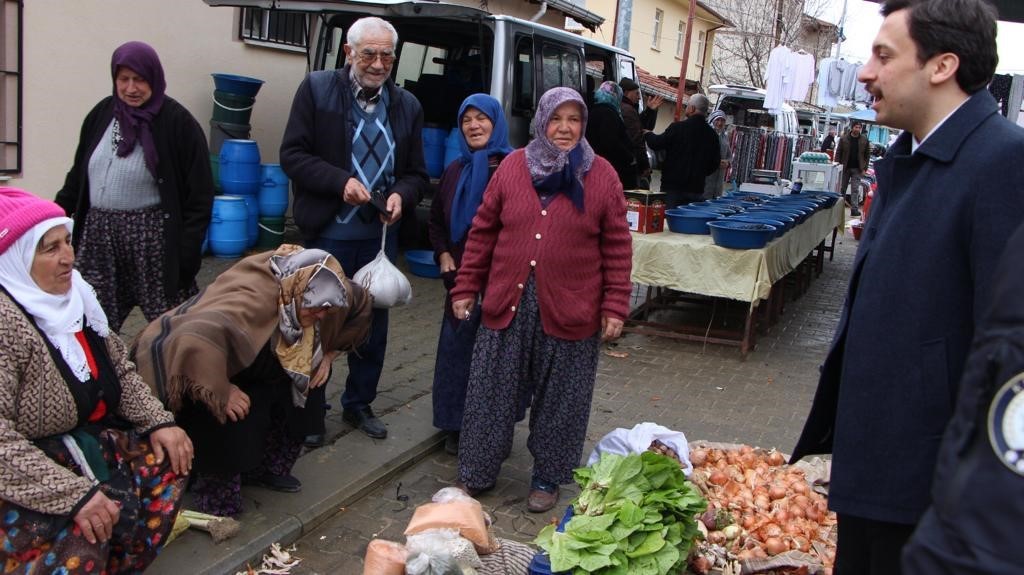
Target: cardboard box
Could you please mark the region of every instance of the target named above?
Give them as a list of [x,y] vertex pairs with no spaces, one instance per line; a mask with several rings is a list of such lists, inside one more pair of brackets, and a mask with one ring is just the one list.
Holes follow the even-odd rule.
[[657,233],[662,231],[664,227],[665,196],[664,192],[655,192],[648,190],[625,190],[627,205],[627,220],[629,224],[629,230],[641,233]]

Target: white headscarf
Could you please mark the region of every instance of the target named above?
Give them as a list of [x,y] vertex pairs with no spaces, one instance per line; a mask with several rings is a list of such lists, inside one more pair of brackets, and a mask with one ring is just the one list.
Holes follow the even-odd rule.
[[39,242],[46,233],[56,226],[63,225],[71,233],[72,219],[65,217],[58,217],[42,221],[18,238],[0,257],[0,283],[10,294],[34,319],[40,329],[58,350],[76,377],[83,382],[91,377],[87,358],[83,349],[76,339],[74,334],[83,329],[83,320],[103,338],[110,334],[107,318],[100,305],[93,289],[81,276],[78,270],[73,270],[71,289],[64,295],[55,295],[44,292],[31,277],[31,269]]

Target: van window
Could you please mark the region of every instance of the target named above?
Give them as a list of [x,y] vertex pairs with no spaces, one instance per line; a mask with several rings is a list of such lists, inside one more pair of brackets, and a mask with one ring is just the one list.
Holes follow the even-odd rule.
[[533,59],[533,39],[528,36],[519,36],[516,41],[516,46],[514,58],[513,97],[512,102],[513,112],[532,111],[534,104],[534,74],[532,65]]
[[579,51],[571,47],[546,42],[542,47],[542,82],[540,88],[541,94],[551,88],[559,86],[573,88],[578,92],[583,93],[581,82],[582,73]]

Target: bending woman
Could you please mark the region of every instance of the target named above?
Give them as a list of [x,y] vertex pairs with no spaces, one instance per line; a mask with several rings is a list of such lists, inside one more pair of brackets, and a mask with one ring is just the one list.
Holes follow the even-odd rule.
[[482,322],[473,353],[459,453],[459,482],[471,495],[493,487],[504,459],[510,454],[516,416],[521,402],[532,396],[528,447],[535,461],[527,509],[533,512],[545,512],[557,504],[559,485],[571,482],[573,469],[580,464],[596,374],[600,341],[618,338],[629,310],[631,242],[622,187],[611,164],[594,154],[584,137],[588,111],[578,92],[568,88],[552,88],[541,97],[534,121],[535,140],[506,158],[495,173],[474,220],[451,299],[455,317],[470,317],[481,294]]
[[290,474],[313,419],[304,407],[309,392],[327,382],[334,357],[363,343],[370,329],[372,299],[360,287],[348,281],[339,263],[325,251],[285,244],[276,250],[244,258],[224,273],[198,295],[148,325],[135,343],[134,354],[140,373],[196,443],[196,476],[192,485],[197,509],[219,515],[236,515],[242,512],[240,489],[243,479],[278,491],[297,492],[302,483]]
[[0,188],[0,313],[4,319],[0,328],[0,527],[0,562],[4,572],[139,573],[154,560],[173,524],[192,459],[192,443],[137,374],[119,337],[111,331],[94,292],[73,267],[75,258],[71,243],[71,221],[58,205],[13,188]]
[[[467,234],[491,177],[501,160],[513,150],[508,141],[508,131],[503,109],[497,99],[485,94],[473,94],[463,102],[457,116],[462,137],[460,141],[461,154],[458,160],[450,163],[441,177],[438,192],[432,203],[428,229],[431,244],[440,267],[446,290],[452,290],[462,257]],[[474,313],[468,318],[457,318],[452,314],[450,296],[446,294],[441,328],[438,343],[432,393],[434,426],[447,432],[445,450],[452,455],[457,454],[473,345],[480,319],[479,313]]]

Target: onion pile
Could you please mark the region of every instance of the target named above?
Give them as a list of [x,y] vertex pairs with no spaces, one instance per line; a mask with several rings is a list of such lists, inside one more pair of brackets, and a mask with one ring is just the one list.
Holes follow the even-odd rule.
[[700,519],[708,531],[706,542],[722,546],[741,560],[770,557],[790,551],[798,551],[812,555],[823,565],[827,574],[831,573],[835,552],[835,514],[828,511],[826,498],[811,490],[803,471],[785,464],[785,459],[781,453],[743,445],[733,451],[697,446],[690,451],[690,459],[695,468],[690,480],[701,489],[709,504],[707,512]]

